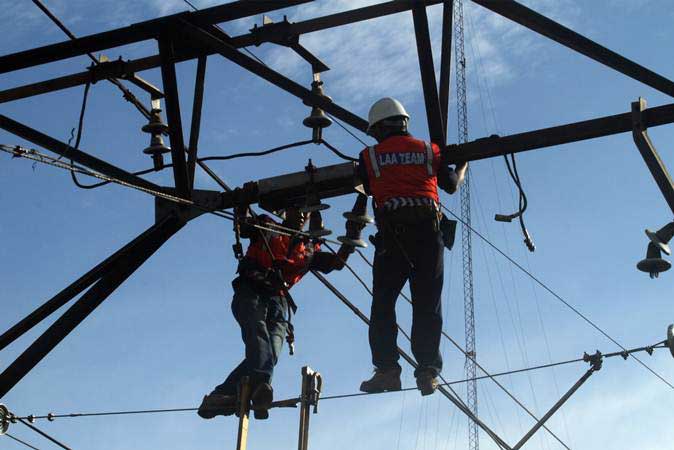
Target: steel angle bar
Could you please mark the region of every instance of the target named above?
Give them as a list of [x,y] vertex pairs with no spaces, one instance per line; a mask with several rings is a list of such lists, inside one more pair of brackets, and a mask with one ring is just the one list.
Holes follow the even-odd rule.
[[[439,94],[440,110],[442,115],[443,125],[443,132],[446,137],[447,135],[449,109],[451,60],[453,20],[453,0],[445,0],[443,4],[442,39],[441,50],[441,60],[439,88]],[[447,144],[446,139],[443,144]]]
[[163,88],[165,95],[166,111],[169,130],[170,144],[171,142],[172,167],[178,196],[186,199],[190,199],[189,179],[185,157],[185,150],[176,73],[175,68],[173,43],[170,36],[166,35],[159,38],[159,47],[162,58],[161,74],[162,73]]
[[94,283],[111,270],[120,260],[137,251],[150,235],[155,234],[155,227],[151,227],[114,253],[39,307],[0,336],[0,351],[6,347],[43,320],[52,314]]
[[[216,29],[212,28],[207,31],[186,22],[182,30],[184,34],[194,41],[255,74],[269,82],[313,106],[317,106],[341,120],[364,132],[367,128],[367,121],[359,117],[322,96],[314,94],[309,90],[295,82],[240,52],[223,39],[229,38]],[[215,37],[212,33],[216,34],[220,37]]]
[[0,399],[4,396],[52,350],[71,332],[83,321],[120,285],[174,234],[184,226],[184,222],[171,215],[151,228],[151,232],[144,237],[137,250],[118,260],[113,269],[104,275],[76,302],[39,337],[14,361],[0,374]]
[[312,1],[313,0],[297,0],[255,1],[242,0],[193,12],[185,12],[134,24],[129,26],[86,36],[76,39],[20,52],[0,57],[0,73],[5,73],[13,71],[103,50],[130,44],[157,37],[164,27],[170,26],[182,19],[188,19],[196,24],[205,25],[234,20]]
[[[410,10],[418,2],[407,0],[396,0],[388,2],[338,13],[291,24],[288,29],[290,33],[299,35],[328,29]],[[82,85],[91,80],[91,74],[86,71],[53,79],[0,91],[0,103],[11,101]],[[134,60],[125,61],[123,66],[128,76],[136,72],[161,67],[161,59],[159,55],[154,55]],[[276,34],[264,35],[250,33],[231,38],[229,43],[232,47],[239,48],[258,44],[280,37]],[[199,57],[218,53],[211,49],[196,49],[176,54],[176,63]],[[98,68],[99,74],[111,77],[124,78],[111,68]],[[428,6],[441,3],[443,0],[427,0],[423,3]]]
[[[429,6],[441,3],[444,0],[395,0],[341,12],[325,16],[289,24],[287,31],[287,35],[301,35],[364,21],[411,10],[414,6],[421,5]],[[271,34],[267,35],[259,33],[253,32],[248,34],[237,36],[232,38],[231,45],[237,48],[260,44],[280,36]]]
[[646,108],[646,101],[641,98],[637,101],[632,103],[633,139],[639,151],[654,179],[670,208],[674,213],[674,186],[670,175],[664,163],[661,159],[647,132],[647,127],[643,121],[643,113]]
[[474,0],[472,1],[565,46],[613,69],[629,77],[639,81],[663,93],[674,96],[674,82],[608,49],[572,30],[513,0]]
[[203,56],[198,59],[196,72],[194,93],[189,142],[187,162],[187,169],[191,190],[194,186],[195,171],[198,148],[198,144],[200,132],[204,88],[207,57]]
[[38,428],[22,419],[16,419],[21,423],[27,427],[53,443],[59,447],[65,450],[72,450],[72,449]]
[[[477,424],[496,444],[505,449],[511,450],[510,446],[476,416],[457,398],[444,386],[439,386],[438,390],[462,412]],[[312,274],[336,296],[341,301],[365,323],[369,326],[370,322],[369,318],[361,311],[319,272],[312,270]],[[418,365],[412,357],[404,351],[398,347],[397,350],[401,357],[409,364],[416,369]]]
[[[501,137],[495,136],[480,139],[462,144],[454,144],[446,146],[444,154],[448,163],[477,160],[514,153],[532,150],[601,137],[632,131],[632,116],[629,112],[559,126]],[[642,121],[645,127],[652,127],[666,124],[674,123],[674,103],[646,109],[642,113]]]
[[438,95],[431,44],[426,7],[423,5],[417,5],[412,10],[417,49],[419,63],[429,131],[431,141],[439,145],[445,144],[445,133],[443,130],[444,125]]
[[517,444],[511,448],[513,450],[519,450],[545,423],[548,419],[554,415],[573,394],[589,379],[591,375],[599,369],[594,366],[586,371],[586,372],[553,406],[532,428],[529,432],[528,431]]
[[72,147],[58,140],[14,120],[6,116],[0,114],[0,128],[5,130],[50,151],[76,162],[100,173],[144,188],[158,191],[162,191],[161,187],[155,184],[128,172],[111,164]]

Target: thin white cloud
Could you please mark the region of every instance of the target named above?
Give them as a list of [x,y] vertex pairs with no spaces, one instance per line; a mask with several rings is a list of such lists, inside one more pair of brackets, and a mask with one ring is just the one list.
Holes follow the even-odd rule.
[[[332,95],[339,103],[357,111],[364,111],[372,98],[383,96],[395,96],[406,102],[419,98],[421,86],[411,13],[403,13],[338,28],[308,34],[301,37],[301,43],[332,68],[324,74],[328,96]],[[542,44],[546,39],[525,28],[470,2],[465,2],[467,66],[469,81],[478,75],[492,88],[511,83],[523,69],[532,70],[527,60],[544,60],[546,55]],[[270,66],[286,75],[309,84],[310,67],[289,49],[267,45],[265,49],[257,51]],[[318,2],[290,10],[289,20],[298,21],[377,3],[371,0],[340,0]],[[535,0],[528,3],[533,9],[571,26],[579,10],[571,0]],[[441,36],[441,5],[427,9],[435,53],[436,69],[439,70],[439,51]],[[234,28],[244,33],[255,22],[250,19],[238,22]],[[278,21],[277,14],[270,14]]]

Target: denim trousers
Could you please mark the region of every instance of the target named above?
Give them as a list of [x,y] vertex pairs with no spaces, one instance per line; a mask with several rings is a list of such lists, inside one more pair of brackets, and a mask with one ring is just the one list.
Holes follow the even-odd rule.
[[241,334],[245,347],[245,358],[229,375],[224,382],[214,389],[214,393],[229,395],[236,395],[237,387],[242,378],[248,376],[253,386],[263,383],[271,383],[274,369],[282,349],[288,326],[288,304],[284,296],[255,287],[252,283],[242,278],[238,278],[233,282],[234,294],[231,306],[232,312],[241,329]]
[[397,337],[398,333],[395,307],[396,301],[405,283],[409,279],[412,303],[411,350],[419,366],[415,373],[416,377],[420,371],[429,371],[436,375],[442,370],[442,358],[440,352],[440,340],[442,329],[441,297],[443,282],[443,255],[444,247],[441,234],[435,221],[427,220],[419,223],[402,225],[393,223],[383,224],[380,229],[373,271],[373,299],[370,318],[369,337],[373,365],[379,369],[399,368],[399,355],[397,349]]

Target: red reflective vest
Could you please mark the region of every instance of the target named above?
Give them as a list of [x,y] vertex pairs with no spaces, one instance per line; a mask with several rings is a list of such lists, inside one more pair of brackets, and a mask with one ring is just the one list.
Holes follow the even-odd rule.
[[389,200],[396,198],[428,198],[439,203],[437,184],[437,174],[440,162],[440,151],[437,145],[428,143],[410,136],[392,136],[375,146],[365,148],[361,153],[365,162],[368,175],[369,187],[377,205],[381,207]]
[[[266,238],[269,244],[273,258],[268,249],[263,237],[261,237],[252,243],[248,248],[245,256],[250,262],[254,262],[262,271],[274,268],[274,261],[276,261],[276,267],[280,268],[284,280],[290,287],[297,283],[307,272],[314,254],[320,250],[320,244],[305,243],[302,239],[293,239],[289,236],[277,234],[260,230],[261,233],[266,233]],[[289,251],[289,245],[292,239],[293,247]]]

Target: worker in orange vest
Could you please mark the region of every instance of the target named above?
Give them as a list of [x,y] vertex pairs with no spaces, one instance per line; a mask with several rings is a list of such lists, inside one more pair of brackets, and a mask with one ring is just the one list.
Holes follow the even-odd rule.
[[[353,247],[343,245],[336,254],[321,252],[319,243],[313,242],[304,234],[296,233],[290,236],[272,231],[277,223],[264,214],[250,219],[243,208],[237,210],[237,224],[240,224],[240,236],[251,240],[245,255],[240,260],[237,272],[239,276],[232,281],[234,295],[231,306],[234,317],[240,326],[245,348],[245,358],[229,375],[223,383],[215,387],[211,393],[205,396],[198,410],[198,415],[207,419],[220,415],[230,415],[236,412],[237,388],[243,377],[248,377],[252,385],[251,401],[256,419],[268,418],[268,410],[273,400],[272,376],[282,348],[284,338],[293,334],[290,318],[296,307],[288,291],[310,270],[317,270],[325,273],[342,269]],[[290,207],[285,210],[285,219],[281,225],[286,229],[301,231],[306,223],[308,214],[301,213],[297,207]]]
[[423,395],[430,395],[438,387],[437,377],[442,367],[440,340],[442,329],[441,296],[443,281],[443,240],[440,225],[438,186],[452,195],[464,179],[467,164],[459,164],[454,170],[443,163],[438,145],[413,138],[408,132],[409,115],[401,103],[393,98],[382,98],[370,108],[368,133],[379,143],[360,152],[359,173],[367,193],[373,196],[378,230],[375,240],[376,248],[373,269],[373,297],[370,320],[369,339],[375,371],[372,378],[363,382],[360,389],[365,392],[381,392],[401,389],[395,305],[398,296],[405,283],[409,279],[413,308],[411,348],[419,367],[415,371],[417,385]]

